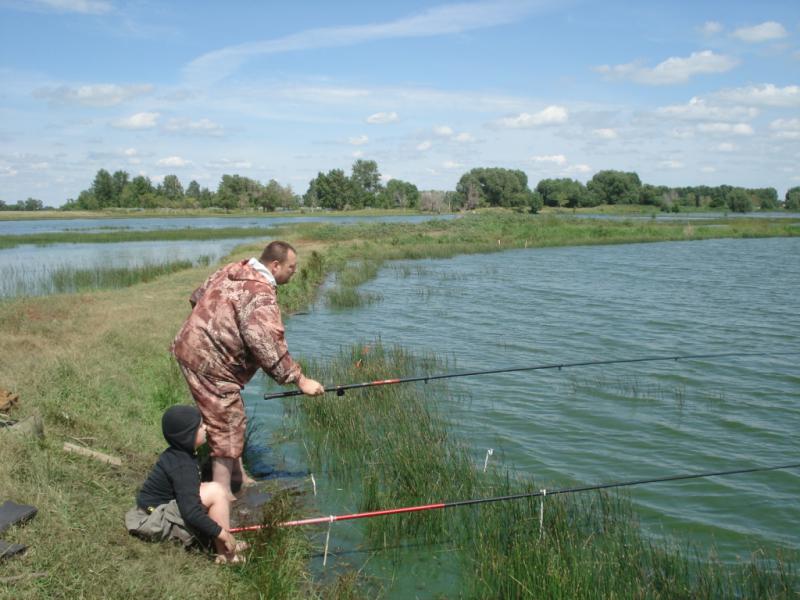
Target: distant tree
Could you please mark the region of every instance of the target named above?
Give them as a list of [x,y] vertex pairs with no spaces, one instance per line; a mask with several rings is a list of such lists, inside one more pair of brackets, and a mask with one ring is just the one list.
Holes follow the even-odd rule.
[[352,207],[358,205],[359,191],[355,186],[350,178],[345,175],[343,170],[339,169],[334,169],[325,174],[320,173],[316,179],[316,193],[320,207],[336,210],[341,210],[347,207]]
[[377,196],[382,189],[377,162],[373,160],[368,160],[358,159],[353,163],[350,177],[356,191],[361,198],[355,203],[360,206],[374,206]]
[[179,179],[175,174],[165,175],[162,183],[158,189],[158,193],[164,197],[169,202],[174,205],[181,202],[184,197],[184,191]]
[[290,187],[285,188],[279,184],[276,180],[271,179],[265,187],[263,195],[261,196],[260,205],[263,210],[268,211],[273,211],[278,207],[287,208],[291,206],[294,199],[294,195]]
[[117,205],[116,186],[113,178],[109,172],[104,169],[100,169],[96,175],[92,185],[91,192],[95,201],[95,208],[104,208]]
[[567,178],[559,179],[546,179],[539,181],[536,187],[536,192],[540,193],[544,205],[551,206],[563,206],[573,208],[586,205],[588,198],[588,192],[585,186],[579,181]]
[[309,186],[306,192],[303,196],[303,205],[308,207],[312,207],[314,208],[319,207],[319,202],[316,185],[317,177],[309,182]]
[[42,201],[31,197],[29,197],[24,203],[24,211],[34,211],[43,210],[43,205]]
[[228,210],[239,207],[243,209],[250,207],[255,208],[259,206],[264,190],[263,186],[257,181],[249,178],[238,175],[223,175],[217,190],[216,199],[217,205]]
[[669,191],[668,186],[657,186],[649,184],[643,184],[640,191],[639,203],[645,205],[659,206],[662,205]]
[[761,210],[774,210],[778,208],[778,194],[775,188],[769,187],[771,188],[760,188],[749,190],[752,195],[756,199]]
[[735,212],[749,212],[753,210],[753,206],[750,194],[742,188],[734,188],[727,194],[726,203],[729,209]]
[[784,205],[784,209],[794,211],[800,210],[800,186],[796,186],[791,188],[787,190],[785,197]]
[[200,191],[199,198],[199,202],[201,207],[207,208],[216,205],[217,198],[215,193],[211,191],[206,187],[203,187]]
[[383,208],[416,208],[419,204],[420,195],[416,186],[411,183],[396,179],[390,179],[378,195],[377,205]]
[[511,207],[521,209],[528,209],[535,213],[540,208],[541,196],[534,194],[527,186],[527,176],[523,171],[500,168],[475,168],[462,176],[456,187],[456,192],[460,197],[462,205],[466,208],[473,208],[481,205]]
[[603,170],[594,175],[587,185],[588,190],[600,204],[634,204],[639,202],[641,185],[640,177],[634,172],[626,172],[611,170]]
[[199,200],[201,194],[201,190],[199,185],[196,180],[192,180],[187,187],[184,196],[194,198]]
[[3,211],[8,209],[6,204],[5,201],[1,200],[0,201],[0,211]]
[[112,176],[113,188],[114,206],[125,206],[122,203],[122,195],[125,188],[129,181],[129,173],[119,170],[114,172]]

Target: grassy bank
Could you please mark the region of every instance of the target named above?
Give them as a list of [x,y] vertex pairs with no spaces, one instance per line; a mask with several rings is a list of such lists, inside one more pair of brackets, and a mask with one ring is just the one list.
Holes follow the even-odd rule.
[[[0,387],[20,394],[20,406],[11,416],[21,418],[38,413],[44,420],[45,438],[37,440],[0,431],[0,489],[4,498],[38,506],[40,514],[26,526],[3,533],[3,540],[28,544],[27,555],[4,562],[2,577],[20,577],[12,581],[0,581],[0,598],[105,598],[350,597],[354,594],[349,578],[323,589],[307,570],[305,537],[301,531],[267,531],[245,568],[218,569],[201,555],[187,553],[170,545],[148,545],[126,535],[121,519],[164,443],[160,432],[160,417],[165,407],[190,398],[166,348],[189,310],[188,295],[214,268],[209,266],[183,270],[123,289],[0,301]],[[549,245],[632,242],[799,234],[787,221],[739,220],[714,227],[586,222],[576,220],[492,214],[423,224],[337,226],[314,224],[281,228],[279,233],[298,247],[302,271],[280,293],[282,308],[289,313],[304,307],[314,297],[327,273],[341,273],[341,283],[354,283],[374,273],[375,266],[359,267],[366,259],[376,264],[395,258],[447,257],[457,254]],[[364,482],[364,507],[408,500],[417,489],[458,498],[470,490],[429,487],[412,468],[412,461],[392,458],[391,480],[378,473]],[[123,467],[116,468],[61,451],[66,440],[123,458]],[[419,429],[421,434],[447,437],[432,415],[414,411],[415,421],[397,421],[406,430]],[[445,459],[431,457],[426,470],[443,475],[462,462],[458,449],[439,445]],[[410,534],[437,535],[450,525],[433,516],[419,532],[408,519],[383,526],[411,528]],[[294,514],[292,503],[278,495],[272,515]],[[264,241],[236,250],[234,258],[248,257],[260,250]],[[392,363],[391,368],[421,368],[417,360],[408,360]],[[576,550],[562,558],[574,560],[576,570],[584,557]],[[382,430],[388,439],[395,425],[383,420]],[[403,449],[398,438],[398,451],[412,451],[415,438]],[[478,491],[494,489],[474,479]],[[497,556],[495,574],[506,568]],[[345,272],[349,269],[360,270],[352,279]],[[336,413],[319,418],[337,419]]]
[[[257,545],[250,565],[240,568],[217,568],[202,555],[189,553],[168,544],[149,545],[128,536],[121,521],[140,484],[165,444],[160,432],[160,416],[166,406],[189,399],[181,376],[167,352],[169,342],[189,310],[188,295],[213,268],[202,267],[185,270],[125,289],[0,301],[0,341],[5,353],[0,365],[0,387],[20,394],[20,405],[11,416],[18,420],[38,413],[44,421],[45,438],[38,440],[0,430],[0,488],[3,498],[39,507],[39,515],[27,525],[6,532],[2,539],[30,546],[25,556],[4,562],[2,577],[20,577],[7,583],[0,579],[0,598],[186,598],[259,597],[259,589],[276,598],[315,597],[318,593],[306,570],[306,542],[299,531],[268,535],[269,543]],[[61,451],[64,441],[86,446],[122,458],[123,465],[117,468]],[[298,306],[315,292],[314,274],[301,275],[289,304]],[[280,514],[289,514],[293,508],[287,505]],[[307,265],[314,262],[301,250]]]

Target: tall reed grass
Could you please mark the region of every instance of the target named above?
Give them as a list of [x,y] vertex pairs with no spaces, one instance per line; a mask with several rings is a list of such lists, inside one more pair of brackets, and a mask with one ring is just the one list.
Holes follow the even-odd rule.
[[7,296],[43,295],[61,293],[83,292],[96,289],[124,288],[137,284],[151,281],[158,277],[174,273],[200,265],[209,265],[210,257],[202,256],[195,261],[181,260],[162,263],[147,263],[138,266],[120,267],[98,266],[90,268],[81,268],[69,266],[58,266],[33,275],[22,266],[10,266],[1,269],[3,280],[0,286],[0,297]]
[[[453,596],[478,598],[796,598],[800,590],[795,556],[765,558],[759,554],[735,568],[699,554],[687,542],[659,543],[643,535],[630,502],[625,495],[600,492],[589,493],[524,499],[369,519],[365,525],[366,543],[373,547],[405,540],[431,542],[450,540],[457,549],[461,564],[460,588],[449,591]],[[351,392],[336,398],[310,398],[286,404],[301,426],[312,470],[325,470],[338,486],[356,490],[359,510],[372,510],[472,498],[502,496],[540,490],[542,483],[501,469],[479,470],[465,445],[450,433],[450,428],[436,406],[447,390],[440,384],[386,386]],[[401,348],[385,348],[379,342],[344,350],[320,371],[337,380],[371,380],[439,372],[445,368],[436,357],[418,357]]]

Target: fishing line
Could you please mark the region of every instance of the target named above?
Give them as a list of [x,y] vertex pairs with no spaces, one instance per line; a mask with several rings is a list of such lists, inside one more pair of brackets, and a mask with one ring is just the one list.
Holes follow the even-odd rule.
[[[426,382],[444,379],[523,371],[548,370],[592,366],[637,363],[661,361],[739,357],[756,357],[798,355],[800,352],[765,352],[751,353],[732,352],[722,353],[644,357],[623,359],[616,359],[547,364],[504,368],[500,369],[473,371],[389,379],[339,385],[324,386],[326,394],[335,392],[337,396],[343,396],[346,390],[414,382]],[[283,398],[304,395],[299,389],[281,392],[264,394],[265,399]]]
[[[628,481],[555,489],[544,490],[484,498],[480,498],[403,507],[366,512],[318,517],[289,521],[277,524],[280,527],[292,527],[383,516],[406,513],[440,509],[529,498],[577,493],[581,492],[635,486],[656,483],[749,473],[791,469],[800,468],[800,463],[792,463],[783,465],[678,475]],[[233,528],[229,529],[231,533],[255,531],[263,529],[266,525],[253,525]]]

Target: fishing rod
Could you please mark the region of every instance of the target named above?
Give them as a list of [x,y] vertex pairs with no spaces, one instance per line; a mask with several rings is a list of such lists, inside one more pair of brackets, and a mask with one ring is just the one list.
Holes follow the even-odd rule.
[[[462,372],[380,380],[352,384],[324,386],[326,392],[335,392],[337,396],[343,396],[346,390],[423,381],[426,383],[430,381],[444,379],[502,373],[527,371],[560,369],[576,367],[660,361],[733,357],[750,357],[800,354],[796,352],[777,353],[773,352],[759,353],[741,353],[732,352],[728,353],[663,356],[657,356],[623,359],[615,359],[566,363],[558,363],[487,370]],[[299,389],[281,392],[264,394],[264,399],[276,399],[304,395]]]
[[[678,475],[647,479],[600,484],[550,490],[543,489],[538,491],[499,496],[429,504],[341,515],[333,515],[289,521],[277,524],[278,527],[289,527],[310,525],[406,513],[449,508],[463,506],[553,495],[558,495],[613,488],[617,488],[672,481],[686,480],[719,476],[800,468],[800,463],[793,463],[784,465]],[[230,528],[231,533],[259,531],[268,525],[255,525]]]

